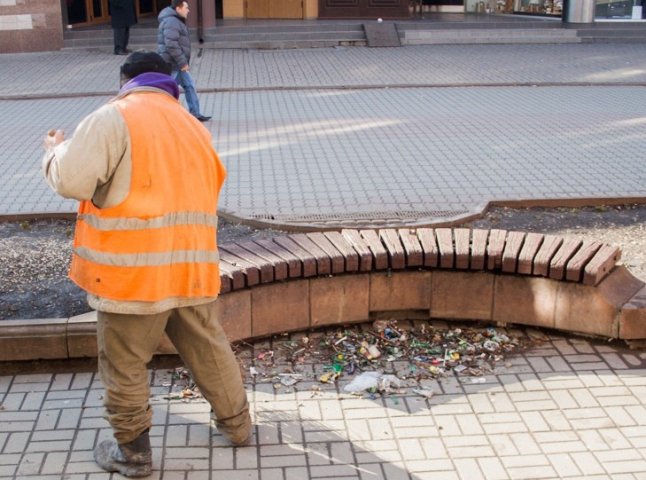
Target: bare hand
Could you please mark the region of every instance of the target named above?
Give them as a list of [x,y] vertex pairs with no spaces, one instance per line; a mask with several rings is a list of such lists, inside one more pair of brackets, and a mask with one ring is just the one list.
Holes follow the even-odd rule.
[[189,66],[187,63],[185,66],[181,68],[181,71],[184,72],[188,72],[189,70]]
[[48,135],[44,137],[43,146],[45,150],[50,150],[57,146],[65,140],[65,135],[63,130],[59,129],[56,130],[52,129],[48,131]]

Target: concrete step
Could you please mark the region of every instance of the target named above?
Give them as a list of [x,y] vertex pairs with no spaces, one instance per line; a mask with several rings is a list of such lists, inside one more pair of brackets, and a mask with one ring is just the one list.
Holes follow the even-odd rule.
[[255,41],[223,42],[218,41],[210,42],[206,42],[200,46],[204,48],[223,49],[291,49],[314,48],[330,48],[338,46],[366,46],[367,43],[365,39],[314,39],[294,41]]
[[618,44],[639,43],[639,44],[646,43],[646,37],[640,37],[626,36],[622,37],[616,36],[610,36],[606,37],[602,36],[587,37],[583,36],[585,37],[580,37],[582,43]]
[[295,41],[315,39],[322,39],[365,40],[365,33],[361,31],[320,31],[318,32],[281,32],[269,33],[265,32],[253,33],[222,33],[218,32],[204,34],[204,41],[224,42],[248,42],[287,41]]
[[[246,26],[229,26],[205,29],[202,36],[204,42],[201,46],[207,48],[260,48],[265,49],[330,47],[335,46],[366,45],[366,40],[363,25],[359,23],[331,23],[312,25],[268,25]],[[65,31],[64,49],[102,47],[112,46],[113,38],[112,30],[108,28],[72,30]],[[145,27],[147,28],[132,28],[130,35],[130,44],[134,46],[151,45],[156,45],[157,28]],[[191,33],[193,40],[197,42],[197,31],[192,28]]]
[[402,44],[411,45],[440,44],[503,44],[507,43],[520,44],[551,43],[580,43],[581,39],[577,35],[576,30],[572,30],[556,28],[548,29],[498,29],[441,30],[425,30],[405,31],[402,40]]

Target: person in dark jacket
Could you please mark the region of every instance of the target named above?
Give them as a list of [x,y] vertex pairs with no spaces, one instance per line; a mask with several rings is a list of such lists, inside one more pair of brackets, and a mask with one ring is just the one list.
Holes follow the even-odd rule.
[[114,55],[126,55],[132,52],[127,48],[129,40],[129,30],[131,26],[137,23],[137,18],[134,0],[109,0],[111,19],[111,24],[114,36]]
[[205,116],[200,113],[200,108],[195,86],[189,66],[191,51],[191,45],[189,32],[186,22],[189,12],[188,2],[184,0],[172,0],[170,6],[163,9],[158,16],[159,26],[157,39],[158,51],[162,58],[172,66],[172,76],[183,89],[187,105],[190,113],[202,122],[210,120],[211,116]]

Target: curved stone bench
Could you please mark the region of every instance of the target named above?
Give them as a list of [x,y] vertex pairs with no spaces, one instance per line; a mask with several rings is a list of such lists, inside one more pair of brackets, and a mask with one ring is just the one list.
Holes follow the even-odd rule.
[[[482,320],[501,325],[520,324],[628,340],[646,340],[646,286],[616,263],[621,255],[618,248],[592,240],[501,230],[439,229],[422,228],[418,229],[346,230],[340,232],[302,233],[220,246],[222,290],[218,306],[223,326],[232,341],[256,338],[298,330],[384,318]],[[96,323],[95,312],[68,319],[13,321],[0,321],[0,360],[20,360],[42,358],[75,358],[96,356]],[[159,353],[175,353],[172,345],[166,340],[160,345]]]

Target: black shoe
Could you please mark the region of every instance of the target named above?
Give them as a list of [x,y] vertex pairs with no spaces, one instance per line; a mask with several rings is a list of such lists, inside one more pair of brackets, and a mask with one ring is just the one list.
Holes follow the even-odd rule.
[[204,122],[208,121],[213,117],[209,116],[205,116],[201,114],[197,115],[194,117],[197,118],[200,122]]
[[116,55],[127,55],[129,54],[128,50],[116,49],[114,51],[115,56]]

